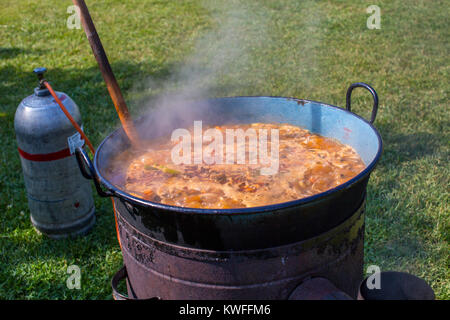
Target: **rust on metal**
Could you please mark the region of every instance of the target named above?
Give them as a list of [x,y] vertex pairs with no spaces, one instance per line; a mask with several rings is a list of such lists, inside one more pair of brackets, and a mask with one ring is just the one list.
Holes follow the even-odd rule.
[[137,299],[146,299],[157,297],[164,299],[278,299],[299,298],[301,289],[294,294],[295,290],[306,279],[319,277],[327,279],[340,290],[323,285],[322,298],[332,299],[356,298],[359,285],[362,279],[363,255],[364,201],[356,212],[336,227],[315,237],[298,242],[276,247],[251,250],[227,251],[208,250],[181,246],[164,241],[154,239],[133,227],[122,215],[125,206],[119,200],[115,200],[118,211],[118,221],[124,261],[127,270],[128,292],[129,297]]

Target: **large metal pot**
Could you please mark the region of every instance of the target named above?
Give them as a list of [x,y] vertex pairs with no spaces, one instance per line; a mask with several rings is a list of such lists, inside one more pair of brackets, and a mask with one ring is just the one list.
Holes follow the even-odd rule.
[[[122,129],[118,129],[106,138],[98,148],[92,164],[81,148],[76,154],[84,176],[92,178],[100,196],[112,196],[115,200],[125,266],[128,271],[129,296],[140,298],[149,298],[153,296],[164,298],[269,298],[286,299],[289,294],[304,278],[316,275],[332,279],[337,286],[351,296],[356,297],[358,286],[362,278],[363,257],[364,203],[368,179],[382,153],[382,139],[372,124],[377,114],[378,98],[373,88],[363,83],[355,83],[347,90],[347,110],[331,105],[313,101],[279,97],[234,97],[207,100],[208,108],[198,120],[212,124],[262,122],[281,122],[301,126],[315,133],[334,138],[353,147],[359,154],[367,166],[360,174],[338,187],[310,197],[278,204],[240,209],[199,209],[176,207],[139,199],[116,187],[108,176],[107,169],[114,156],[131,146]],[[355,87],[362,87],[370,91],[374,99],[371,122],[365,120],[350,111],[351,92]],[[145,122],[149,129],[159,120],[146,118]]]

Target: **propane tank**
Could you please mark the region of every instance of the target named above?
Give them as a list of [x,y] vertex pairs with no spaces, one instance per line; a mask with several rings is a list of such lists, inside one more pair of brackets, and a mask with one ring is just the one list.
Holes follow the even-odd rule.
[[[34,93],[22,100],[16,111],[14,123],[17,142],[28,200],[31,222],[36,229],[52,238],[62,238],[71,235],[84,235],[92,228],[95,222],[95,210],[91,187],[88,180],[82,177],[75,156],[75,148],[84,145],[84,141],[65,115],[48,90],[43,84],[43,74],[47,72],[45,68],[38,68],[34,70],[41,84],[35,88]],[[81,126],[81,117],[78,107],[68,95],[62,92],[56,92],[59,98],[77,123]]]

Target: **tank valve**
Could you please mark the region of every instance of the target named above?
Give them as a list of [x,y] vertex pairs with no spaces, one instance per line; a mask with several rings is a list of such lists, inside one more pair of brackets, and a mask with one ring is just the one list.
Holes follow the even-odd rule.
[[35,90],[35,94],[38,96],[46,96],[50,94],[47,88],[45,87],[44,82],[46,81],[44,77],[44,73],[48,70],[44,67],[38,67],[40,68],[36,68],[32,71],[37,75],[39,82],[39,87],[36,87]]
[[42,82],[43,79],[44,81],[43,77],[44,73],[48,70],[44,67],[38,67],[40,68],[36,68],[32,71],[38,76],[39,81]]

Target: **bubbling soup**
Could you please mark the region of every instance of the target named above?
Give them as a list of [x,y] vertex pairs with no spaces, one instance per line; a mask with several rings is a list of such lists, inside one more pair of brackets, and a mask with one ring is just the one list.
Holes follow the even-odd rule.
[[[115,183],[119,188],[136,197],[150,201],[170,205],[193,208],[222,209],[252,207],[274,204],[300,199],[326,191],[347,181],[361,172],[366,166],[353,148],[334,139],[314,134],[305,129],[289,124],[252,123],[252,124],[227,125],[210,127],[223,134],[222,157],[216,157],[217,148],[210,153],[210,159],[223,159],[223,162],[190,161],[190,163],[173,163],[173,150],[181,141],[172,141],[170,136],[149,142],[144,151],[131,149],[117,156],[109,170],[109,176],[120,175],[122,181]],[[262,161],[254,154],[262,151],[259,141],[256,147],[250,138],[236,139],[233,146],[225,139],[227,130],[241,129],[245,132],[252,128],[256,133],[276,131],[278,137],[276,154],[273,154],[274,136],[267,135],[267,145],[265,149],[269,154],[268,162],[278,160],[277,171],[272,174],[261,174],[261,169],[271,165],[266,161]],[[230,156],[234,159],[238,159],[237,155],[244,150],[245,163],[237,161],[228,161]],[[200,144],[204,150],[212,142],[201,139]],[[192,141],[190,151],[194,157],[196,141]]]

